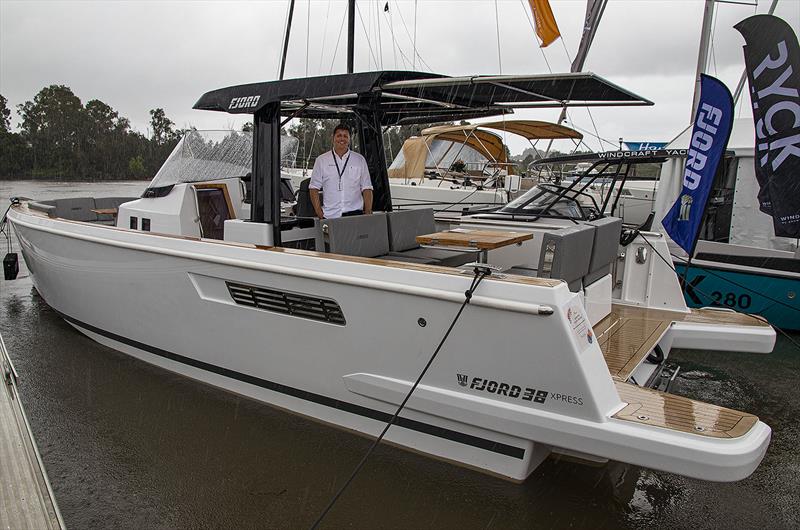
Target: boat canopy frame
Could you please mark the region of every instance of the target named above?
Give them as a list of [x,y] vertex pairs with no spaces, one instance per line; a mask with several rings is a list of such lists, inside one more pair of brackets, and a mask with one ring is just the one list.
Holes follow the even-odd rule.
[[578,106],[623,106],[652,105],[652,102],[589,72],[533,75],[486,75],[451,77],[439,74],[408,71],[374,71],[273,81],[233,86],[210,91],[200,97],[192,108],[238,114],[254,114],[253,157],[253,201],[251,209],[251,222],[269,222],[273,228],[273,240],[276,247],[281,245],[280,173],[280,127],[293,118],[334,119],[355,120],[362,153],[366,160],[372,178],[374,210],[390,211],[392,207],[383,142],[383,126],[431,123],[511,114],[514,108],[544,108]]

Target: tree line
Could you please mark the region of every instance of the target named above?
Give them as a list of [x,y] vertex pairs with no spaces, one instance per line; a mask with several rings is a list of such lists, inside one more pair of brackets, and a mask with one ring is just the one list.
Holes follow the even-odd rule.
[[52,85],[41,89],[33,99],[17,106],[16,110],[19,117],[18,133],[11,130],[11,112],[7,99],[0,94],[0,178],[26,178],[48,180],[110,180],[151,178],[174,147],[183,131],[178,130],[162,108],[151,109],[149,137],[132,129],[129,120],[122,116],[109,105],[97,99],[90,100],[84,105],[68,86]]

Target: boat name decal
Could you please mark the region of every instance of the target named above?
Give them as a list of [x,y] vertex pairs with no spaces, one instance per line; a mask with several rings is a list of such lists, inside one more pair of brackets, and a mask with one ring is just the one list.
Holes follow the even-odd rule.
[[582,397],[550,392],[541,389],[537,390],[530,387],[523,387],[519,386],[478,377],[472,377],[470,382],[470,377],[465,374],[457,373],[458,384],[463,387],[469,386],[469,390],[476,390],[542,404],[544,404],[548,397],[552,400],[561,401],[572,405],[583,406],[583,401]]
[[[473,377],[468,387],[472,390],[482,391],[498,395],[502,395],[527,401],[531,401],[542,404],[545,402],[549,392],[542,390],[536,390],[532,388],[513,385],[503,382],[499,382],[478,377]],[[457,374],[460,386],[465,386],[469,377],[463,374]]]
[[[635,158],[644,157],[648,158],[661,155],[661,153],[656,153],[657,150],[649,149],[642,149],[644,150],[632,151],[618,151],[597,153],[598,157],[602,159],[614,159]],[[678,156],[686,156],[688,150],[684,149],[666,149],[665,151],[667,156],[673,157]]]
[[250,108],[255,107],[260,99],[259,95],[254,96],[250,96],[244,97],[232,98],[229,106],[229,110],[234,109]]

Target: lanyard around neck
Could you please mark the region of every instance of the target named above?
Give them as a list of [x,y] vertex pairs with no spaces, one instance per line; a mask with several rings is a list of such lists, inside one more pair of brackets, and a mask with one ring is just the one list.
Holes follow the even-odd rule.
[[349,162],[350,154],[348,150],[348,155],[344,162],[342,167],[340,170],[336,154],[334,150],[331,151],[339,178],[338,187],[339,191],[343,190],[342,189],[342,182],[341,184],[342,176],[346,169]]
[[331,152],[332,154],[339,178],[340,180],[346,169],[348,163],[349,163],[350,154],[348,151],[348,155],[344,162],[344,164],[341,169],[339,167],[336,153],[332,150]]

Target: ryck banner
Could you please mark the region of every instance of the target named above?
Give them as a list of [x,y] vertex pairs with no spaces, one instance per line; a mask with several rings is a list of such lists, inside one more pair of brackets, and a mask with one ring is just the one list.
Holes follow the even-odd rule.
[[758,196],[761,211],[772,216],[776,236],[800,238],[800,51],[797,38],[790,26],[780,18],[770,15],[756,15],[742,21],[735,26],[745,39],[744,53],[752,103],[756,137],[755,170],[760,189]]
[[733,112],[732,97],[727,87],[716,78],[701,74],[701,91],[685,165],[682,192],[662,222],[669,236],[691,256],[693,251],[716,171],[725,151],[732,128]]

